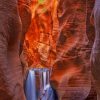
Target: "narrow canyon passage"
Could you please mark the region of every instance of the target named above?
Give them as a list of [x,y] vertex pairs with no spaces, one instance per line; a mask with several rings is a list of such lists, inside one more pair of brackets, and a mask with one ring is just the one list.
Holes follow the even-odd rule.
[[[3,14],[8,17],[3,19],[4,23],[9,30],[7,32],[11,31],[10,36],[7,35],[6,42],[9,43],[5,44],[7,47],[3,53],[5,52],[5,57],[8,57],[5,61],[9,68],[5,73],[7,72],[8,76],[8,81],[10,77],[12,80],[9,82],[13,85],[17,84],[19,87],[17,91],[17,86],[13,87],[10,91],[14,96],[12,100],[21,100],[18,91],[22,90],[20,95],[22,95],[22,100],[25,100],[25,96],[27,100],[32,100],[36,99],[40,92],[37,91],[41,88],[35,85],[42,84],[42,88],[44,89],[50,87],[50,92],[45,96],[51,100],[53,100],[53,95],[54,97],[53,90],[54,90],[59,100],[96,100],[96,91],[93,84],[91,77],[92,77],[91,73],[90,58],[91,50],[94,42],[95,32],[94,25],[91,24],[91,15],[93,8],[94,4],[94,0],[15,0],[16,6],[16,11],[10,9],[12,16],[16,18],[11,17],[8,11],[4,7],[4,11],[7,11],[7,14]],[[10,8],[10,2],[12,1],[11,7],[15,7],[14,2],[12,0],[6,5]],[[4,42],[6,36],[3,34],[3,40],[0,36],[0,41]],[[3,10],[2,3],[0,5],[1,8],[0,13],[3,17],[2,8]],[[3,65],[1,59],[0,61],[0,69]],[[0,93],[0,97],[4,96],[5,93]],[[12,71],[14,75],[9,75],[10,71]],[[51,92],[51,99],[47,95]],[[6,28],[2,26],[2,21],[0,21],[0,26],[1,24],[2,28]],[[1,88],[3,83],[1,81],[0,86],[0,90]],[[44,98],[39,100],[47,100],[44,95]],[[0,49],[2,52],[1,48],[3,47],[0,43]],[[18,24],[16,20],[18,14]],[[11,100],[6,98],[5,98],[2,100]],[[12,92],[15,88],[15,94]],[[0,71],[0,75],[2,75],[2,71]],[[16,32],[16,35],[11,35]],[[3,58],[1,53],[0,58]],[[18,79],[18,82],[13,81]],[[25,86],[25,95],[24,94],[24,88]],[[10,23],[6,25],[7,21]],[[2,81],[3,75],[0,79]],[[13,76],[17,78],[14,80]],[[2,30],[0,29],[1,33],[0,34],[1,36]],[[11,67],[8,66],[14,66],[15,68]],[[25,85],[23,86],[23,80]],[[30,99],[30,93],[32,97]],[[34,83],[30,83],[30,81],[33,82]],[[10,86],[6,86],[10,88]],[[7,53],[6,49],[8,50]],[[17,94],[17,98],[16,95],[14,95]],[[37,77],[38,74],[38,79]],[[47,83],[47,87],[46,86]]]
[[[86,18],[90,17],[89,13],[87,17],[87,12],[91,13],[92,8],[93,4],[93,0],[92,3],[88,3],[90,2],[85,0],[84,1],[80,0],[72,0],[74,1],[66,0],[36,0],[32,2],[31,1],[30,9],[31,7],[32,15],[32,21],[25,38],[23,54],[24,54],[23,59],[24,57],[24,64],[29,67],[36,68],[42,68],[46,67],[48,68],[52,68],[52,72],[51,79],[52,84],[57,91],[60,100],[66,100],[66,98],[74,99],[74,96],[71,96],[77,94],[76,100],[83,100],[89,95],[91,87],[91,78],[89,60],[91,49],[92,44],[91,41],[93,42],[92,37],[89,36],[91,35],[87,30],[89,29],[88,27],[90,24],[87,25]],[[92,31],[94,29],[92,28],[91,28]]]

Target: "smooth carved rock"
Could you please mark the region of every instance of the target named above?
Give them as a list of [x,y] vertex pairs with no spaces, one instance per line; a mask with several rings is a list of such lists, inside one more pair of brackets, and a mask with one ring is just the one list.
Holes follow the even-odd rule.
[[[58,39],[56,49],[57,47],[57,58],[53,66],[54,66],[54,71],[52,76],[52,80],[56,80],[59,84],[57,88],[60,100],[84,100],[88,95],[90,91],[91,86],[89,60],[89,56],[87,56],[87,52],[89,52],[88,41],[86,33],[85,35],[86,27],[85,19],[86,17],[86,1],[82,1],[74,0],[73,1],[67,0],[59,0],[58,11],[59,29],[59,37]],[[88,75],[88,79],[87,77]]]
[[[23,81],[22,67],[19,56],[20,50],[19,51],[20,46],[20,42],[22,46],[23,44],[24,38],[30,24],[31,20],[31,12],[27,5],[20,4],[19,9],[18,8],[18,1],[16,0],[0,0],[0,100],[25,100],[24,92]],[[22,47],[21,50],[22,52]],[[21,16],[21,20],[20,18]]]
[[100,5],[100,0],[95,0],[94,9],[93,10],[94,18],[95,32],[95,38],[94,43],[92,48],[91,59],[91,67],[92,73],[94,80],[95,87],[97,92],[97,100],[100,100],[100,76],[99,78],[100,72],[100,59],[99,61],[100,57],[100,7],[99,9]]
[[21,23],[17,8],[18,6],[17,0],[0,0],[0,99],[3,100],[25,100],[24,92],[23,87],[23,81],[22,68],[19,57],[19,44],[20,36],[22,31],[21,30]]
[[32,15],[31,10],[28,4],[26,3],[29,1],[22,0],[24,1],[20,0],[19,0],[19,4],[18,9],[19,7],[19,13],[21,18],[22,26],[22,33],[21,38],[20,51],[20,55],[23,49],[23,44],[25,39],[25,35],[27,32],[31,23]]

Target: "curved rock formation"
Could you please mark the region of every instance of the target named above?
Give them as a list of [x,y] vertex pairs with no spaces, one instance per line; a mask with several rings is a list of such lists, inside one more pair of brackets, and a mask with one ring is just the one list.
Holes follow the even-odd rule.
[[19,56],[19,46],[20,36],[22,31],[21,30],[21,23],[18,11],[18,5],[17,0],[0,0],[0,99],[3,100],[20,100],[20,97],[23,100],[25,100],[23,85],[23,81],[22,68]]
[[32,18],[32,22],[28,32],[25,40],[24,51],[26,58],[29,67],[52,67],[53,70],[51,78],[51,82],[53,82],[54,87],[58,90],[59,98],[64,100],[65,99],[66,100],[66,98],[72,99],[76,96],[75,92],[77,91],[77,95],[75,99],[80,100],[80,95],[84,99],[86,98],[90,91],[91,85],[91,79],[90,81],[91,76],[90,65],[89,61],[91,49],[93,43],[94,37],[94,29],[92,25],[90,23],[90,19],[91,11],[93,6],[94,0],[93,1],[87,0],[72,0],[74,1],[68,0],[53,0],[46,2],[44,0],[40,2],[39,0],[31,2]]

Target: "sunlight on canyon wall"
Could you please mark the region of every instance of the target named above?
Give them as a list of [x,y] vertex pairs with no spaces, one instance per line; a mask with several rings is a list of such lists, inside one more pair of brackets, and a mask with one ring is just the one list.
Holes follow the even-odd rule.
[[[57,89],[57,92],[59,95],[60,100],[66,100],[66,98],[71,98],[71,99],[75,98],[71,95],[75,95],[76,92],[78,94],[77,95],[76,99],[79,100],[81,99],[77,99],[79,96],[85,98],[86,98],[90,91],[91,84],[90,77],[91,77],[90,72],[90,66],[89,61],[91,49],[92,44],[91,41],[93,42],[93,35],[92,38],[89,30],[88,30],[91,26],[89,21],[91,10],[89,4],[88,6],[89,1],[85,0],[34,0],[29,3],[32,15],[32,19],[31,24],[26,35],[26,36],[24,44],[24,50],[23,52],[25,65],[29,67],[37,67],[35,68],[41,67],[45,67],[52,68],[52,71],[51,82],[55,89]],[[89,16],[86,15],[88,14]]]
[[29,29],[26,35],[25,44],[24,43],[25,47],[24,45],[25,52],[27,57],[28,65],[34,67],[40,67],[45,66],[45,67],[49,66],[48,67],[52,66],[53,61],[56,57],[56,43],[58,35],[58,27],[57,10],[57,0],[49,0],[47,1],[42,0],[38,1],[33,1],[30,8],[32,12],[32,21]]

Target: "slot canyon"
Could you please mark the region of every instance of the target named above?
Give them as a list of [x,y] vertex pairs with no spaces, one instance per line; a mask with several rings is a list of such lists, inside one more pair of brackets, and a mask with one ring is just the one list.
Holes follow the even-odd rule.
[[[50,82],[52,86],[57,92],[59,100],[96,100],[96,93],[95,89],[91,80],[91,76],[90,57],[91,51],[94,40],[95,31],[94,29],[94,25],[91,24],[90,19],[91,15],[94,5],[94,0],[18,0],[18,7],[19,13],[22,23],[22,37],[20,47],[20,55],[21,63],[23,67],[23,73],[26,74],[29,69],[34,68],[49,68],[51,72],[51,75]],[[1,99],[4,100],[14,100],[12,99]],[[22,100],[20,99],[13,99],[16,100]]]

